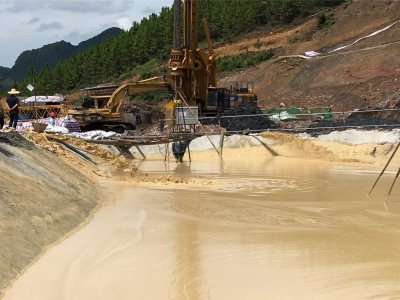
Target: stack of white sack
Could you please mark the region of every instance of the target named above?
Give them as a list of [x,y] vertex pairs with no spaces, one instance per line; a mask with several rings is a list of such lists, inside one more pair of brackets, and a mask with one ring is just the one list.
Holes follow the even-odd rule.
[[72,136],[77,138],[95,140],[101,140],[108,139],[112,137],[119,137],[122,135],[115,132],[110,131],[108,132],[100,130],[93,130],[95,131],[81,132],[83,133],[74,132],[70,134]]
[[69,132],[69,130],[67,128],[58,126],[54,126],[50,124],[48,124],[48,125],[44,131],[45,133],[60,134],[68,134]]

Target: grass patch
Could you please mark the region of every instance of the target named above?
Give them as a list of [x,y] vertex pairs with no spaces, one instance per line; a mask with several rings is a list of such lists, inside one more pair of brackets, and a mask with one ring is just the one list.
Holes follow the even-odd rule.
[[270,48],[269,50],[257,52],[250,52],[242,53],[237,55],[222,57],[217,58],[217,66],[218,72],[231,71],[238,69],[246,68],[257,65],[273,57],[274,53]]
[[322,13],[318,15],[317,16],[317,25],[319,30],[326,30],[332,26],[334,23],[335,25],[336,20],[333,13],[325,14],[326,13]]
[[133,99],[136,101],[139,101],[146,104],[151,105],[155,104],[167,98],[169,98],[170,95],[168,91],[166,90],[155,90],[157,91],[146,92],[135,95]]

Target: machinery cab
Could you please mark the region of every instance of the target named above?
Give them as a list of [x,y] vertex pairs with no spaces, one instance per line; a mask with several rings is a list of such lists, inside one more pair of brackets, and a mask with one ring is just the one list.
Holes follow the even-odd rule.
[[249,82],[236,82],[231,86],[231,90],[230,101],[231,105],[230,108],[235,108],[242,104],[244,102],[250,102],[254,104],[255,105],[257,105],[257,95],[253,93],[254,86],[253,83]]
[[82,108],[87,109],[93,108],[95,109],[104,108],[107,103],[109,99],[109,97],[108,96],[104,97],[94,96],[89,97],[83,98],[82,107]]
[[82,99],[82,103],[81,105],[83,109],[100,109],[105,108],[106,105],[114,91],[120,86],[118,85],[112,85],[108,86],[100,86],[80,89],[83,93]]
[[208,86],[207,91],[206,112],[218,112],[223,111],[230,108],[230,96],[229,92],[226,88],[216,87],[209,87]]
[[257,95],[252,93],[234,93],[230,95],[230,108],[232,109],[237,107],[243,103],[244,102],[249,102],[255,104],[253,105],[257,105]]

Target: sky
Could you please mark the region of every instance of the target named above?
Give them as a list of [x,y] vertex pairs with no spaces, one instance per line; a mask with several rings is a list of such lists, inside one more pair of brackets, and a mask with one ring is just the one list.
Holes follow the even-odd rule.
[[112,1],[86,0],[82,1],[68,0],[59,1],[35,0],[24,1],[16,0],[0,0],[0,17],[2,25],[0,32],[0,66],[11,68],[22,51],[37,49],[43,46],[64,40],[74,45],[93,37],[112,27],[117,27],[128,30],[134,21],[139,22],[154,12],[158,14],[163,6],[171,7],[174,0],[118,0]]

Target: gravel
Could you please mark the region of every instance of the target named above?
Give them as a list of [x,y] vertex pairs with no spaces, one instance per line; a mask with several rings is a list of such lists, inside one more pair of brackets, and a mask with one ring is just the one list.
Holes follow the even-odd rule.
[[394,128],[400,126],[400,122],[395,120],[385,119],[374,117],[358,117],[354,118],[347,118],[343,120],[322,120],[309,126],[310,129],[306,132],[315,137],[324,134],[328,134],[333,131],[342,130],[348,129],[349,127],[366,130],[373,130],[381,128],[388,129]]
[[[236,108],[225,112],[220,118],[220,126],[224,128],[230,132],[240,132],[246,130],[260,130],[275,129],[279,127],[274,121],[270,120],[268,116],[263,114],[260,108],[249,102],[244,102]],[[201,122],[204,124],[218,124],[218,118],[212,118]]]

